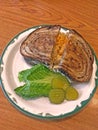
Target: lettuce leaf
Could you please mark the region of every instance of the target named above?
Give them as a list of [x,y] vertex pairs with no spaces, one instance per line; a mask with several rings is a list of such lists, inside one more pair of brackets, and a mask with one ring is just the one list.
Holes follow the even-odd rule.
[[30,82],[32,83],[24,84],[24,85],[19,87],[15,89],[16,94],[17,94],[23,98],[25,99],[29,99],[36,98],[44,96],[44,97],[48,97],[48,95],[51,89],[51,85],[50,84],[40,83],[34,82]]
[[47,97],[52,87],[51,86],[51,82],[54,77],[60,74],[55,72],[54,72],[49,69],[49,68],[42,64],[38,64],[34,66],[31,69],[27,69],[20,72],[19,73],[18,77],[20,82],[25,82],[25,84],[24,85],[19,87],[13,90],[17,93],[15,94],[17,94],[22,97],[26,99],[36,98],[39,97],[43,96]]
[[23,82],[29,81],[42,79],[47,76],[51,76],[51,75],[56,73],[52,71],[49,69],[49,68],[42,64],[38,64],[29,69],[24,70],[20,72],[19,71],[18,78],[20,82],[25,81]]

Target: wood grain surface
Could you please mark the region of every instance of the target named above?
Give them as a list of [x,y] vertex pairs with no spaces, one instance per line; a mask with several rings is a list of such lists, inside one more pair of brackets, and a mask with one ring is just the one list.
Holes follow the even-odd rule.
[[[95,51],[95,52],[98,58],[98,0],[0,0],[0,55],[1,55],[5,47],[10,40],[18,33],[26,29],[35,25],[44,24],[59,24],[68,28],[71,28],[77,30],[91,45]],[[48,121],[31,118],[21,113],[12,106],[8,101],[4,95],[1,88],[0,89],[0,130],[22,130],[23,128],[27,130],[55,130],[53,129],[60,130],[74,130],[72,129],[79,130],[98,130],[98,88],[94,96],[88,105],[81,111],[75,115],[71,117],[63,119],[56,121]]]

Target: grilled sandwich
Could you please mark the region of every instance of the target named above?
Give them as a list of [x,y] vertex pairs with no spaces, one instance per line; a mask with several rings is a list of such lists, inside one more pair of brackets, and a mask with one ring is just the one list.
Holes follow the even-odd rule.
[[94,57],[91,49],[89,45],[82,36],[75,31],[73,30],[68,30],[67,33],[65,33],[60,30],[64,29],[63,30],[65,29],[59,25],[51,25],[49,26],[45,26],[37,29],[30,34],[22,44],[21,43],[20,50],[21,54],[25,57],[31,58],[34,62],[35,61],[46,64],[52,69],[57,71],[61,71],[62,73],[66,74],[72,79],[76,81],[81,82],[89,81],[91,77],[93,69],[93,65]]

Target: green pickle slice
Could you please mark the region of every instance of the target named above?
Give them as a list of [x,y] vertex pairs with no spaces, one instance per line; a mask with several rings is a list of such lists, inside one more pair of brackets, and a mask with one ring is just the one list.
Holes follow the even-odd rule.
[[65,92],[65,99],[68,100],[76,100],[79,96],[78,91],[73,87],[68,87]]
[[58,76],[54,78],[53,77],[52,83],[52,87],[55,88],[63,88],[61,89],[66,90],[66,88],[70,86],[70,83],[66,77],[60,75]]
[[63,102],[65,98],[65,94],[64,90],[59,88],[60,89],[56,88],[54,88],[50,90],[49,95],[49,99],[51,103],[55,104],[59,104]]

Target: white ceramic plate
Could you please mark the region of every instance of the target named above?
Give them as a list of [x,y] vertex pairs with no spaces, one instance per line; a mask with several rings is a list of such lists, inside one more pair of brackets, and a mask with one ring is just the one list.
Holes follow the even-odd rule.
[[[35,26],[20,33],[12,39],[6,47],[1,57],[0,69],[1,73],[1,79],[2,89],[5,95],[10,102],[19,110],[25,114],[30,116],[33,117],[44,119],[57,119],[70,116],[76,113],[82,109],[91,99],[95,92],[97,87],[97,83],[98,81],[97,76],[98,72],[97,67],[97,62],[96,55],[94,54],[93,73],[91,79],[88,83],[74,84],[72,85],[77,89],[79,93],[79,97],[77,100],[73,101],[64,101],[62,104],[58,105],[51,104],[48,99],[48,98],[43,97],[35,100],[28,100],[28,101],[23,99],[17,95],[15,94],[14,89],[22,84],[18,81],[17,75],[18,77],[18,72],[25,69],[32,67],[26,63],[24,59],[21,55],[19,49],[22,42],[28,35],[29,34],[37,28],[42,27],[40,26]],[[68,29],[63,28],[62,31],[66,32]],[[46,24],[45,26],[47,26]]]

